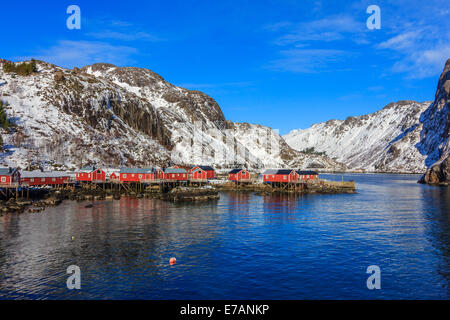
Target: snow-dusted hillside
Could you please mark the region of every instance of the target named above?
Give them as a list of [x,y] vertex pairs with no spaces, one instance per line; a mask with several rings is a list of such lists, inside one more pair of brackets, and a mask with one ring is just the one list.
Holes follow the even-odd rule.
[[[152,113],[151,105],[119,87],[100,79],[95,78],[87,74],[75,73],[40,61],[37,72],[27,76],[21,76],[4,73],[0,67],[1,99],[10,105],[6,108],[8,116],[16,125],[9,134],[2,134],[5,152],[1,154],[2,165],[19,166],[56,166],[76,167],[89,163],[102,163],[110,165],[119,162],[136,161],[146,163],[166,161],[170,155],[157,141],[167,139],[163,131],[142,130],[136,122],[141,121],[145,123],[156,121],[156,114]],[[134,121],[127,121],[132,111],[130,105],[141,110],[139,115]],[[56,72],[63,72],[65,80],[59,81],[54,79]],[[120,95],[122,103],[112,105],[109,101]],[[122,115],[110,121],[117,114]]]
[[72,169],[88,164],[112,166],[191,164],[207,164],[219,167],[232,167],[238,163],[252,168],[279,167],[293,165],[303,168],[316,165],[325,170],[342,169],[346,167],[322,156],[304,154],[290,148],[279,135],[269,128],[256,125],[239,125],[226,120],[216,101],[202,92],[189,90],[174,86],[150,70],[130,67],[122,68],[107,64],[96,64],[79,69],[70,70],[58,67],[48,63],[37,61],[37,72],[27,76],[22,76],[4,72],[0,60],[0,99],[10,105],[6,109],[8,117],[16,126],[2,133],[4,145],[0,157],[0,165],[27,167],[64,168]]
[[[310,154],[300,153],[289,147],[282,137],[271,129],[262,125],[243,123],[233,123],[233,129],[237,140],[249,148],[250,153],[255,155],[260,159],[273,159],[277,161],[270,163],[265,162],[264,167],[282,167],[284,166],[296,168],[307,168],[325,170],[342,171],[347,170],[345,166],[324,156],[317,154]],[[280,156],[274,157],[276,155]]]
[[357,117],[349,117],[345,120],[332,120],[322,123],[316,124],[305,130],[294,130],[284,136],[287,143],[296,150],[304,150],[308,148],[313,148],[317,151],[324,152],[330,157],[346,164],[352,170],[360,169],[370,171],[403,172],[424,172],[426,168],[425,163],[426,155],[422,155],[415,145],[420,141],[420,133],[422,129],[422,125],[419,120],[421,114],[429,107],[430,102],[419,103],[411,101],[400,101],[389,105],[374,113]]

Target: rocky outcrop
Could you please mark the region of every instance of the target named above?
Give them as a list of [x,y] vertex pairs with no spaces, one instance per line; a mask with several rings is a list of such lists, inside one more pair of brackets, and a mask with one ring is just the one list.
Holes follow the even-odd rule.
[[450,157],[446,157],[444,160],[431,166],[421,178],[418,183],[423,183],[435,185],[448,185],[450,182]]
[[449,137],[450,123],[450,108],[449,104],[450,98],[450,59],[448,59],[439,80],[434,102],[430,106],[424,113],[420,119],[424,123],[421,135],[422,138],[419,147],[425,154],[429,155],[426,161],[431,165],[419,182],[431,184],[448,184],[450,180],[450,141]]

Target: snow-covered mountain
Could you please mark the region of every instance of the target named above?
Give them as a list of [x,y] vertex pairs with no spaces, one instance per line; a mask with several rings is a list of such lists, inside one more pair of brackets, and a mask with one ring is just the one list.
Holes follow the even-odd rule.
[[252,168],[279,167],[294,165],[301,168],[321,168],[325,170],[343,170],[344,166],[322,155],[301,153],[289,147],[279,135],[270,128],[258,125],[234,123],[226,120],[217,102],[203,92],[189,90],[172,85],[150,70],[131,67],[118,67],[108,64],[97,64],[71,70],[36,60],[37,71],[26,76],[4,71],[5,60],[0,60],[0,99],[5,102],[7,116],[14,124],[11,128],[2,131],[3,150],[0,154],[0,165],[72,169],[88,164],[112,166],[191,164],[206,164],[218,167],[230,167],[239,164]]
[[371,114],[355,117],[349,117],[344,120],[332,120],[322,123],[316,124],[305,130],[294,130],[284,136],[287,143],[296,150],[304,150],[310,148],[320,152],[325,152],[328,156],[346,164],[350,169],[357,170],[397,172],[424,172],[426,156],[421,154],[415,146],[420,140],[420,134],[422,127],[419,120],[421,115],[429,106],[431,102],[420,103],[409,101],[400,101],[386,106],[381,110]]
[[450,60],[448,60],[439,81],[437,92],[434,102],[401,101],[387,105],[383,109],[371,114],[355,117],[349,117],[344,120],[332,120],[314,125],[307,129],[294,130],[284,136],[287,143],[296,150],[305,150],[311,148],[347,165],[349,169],[376,172],[395,172],[422,173],[431,165],[449,153],[449,127],[448,94],[450,90]]

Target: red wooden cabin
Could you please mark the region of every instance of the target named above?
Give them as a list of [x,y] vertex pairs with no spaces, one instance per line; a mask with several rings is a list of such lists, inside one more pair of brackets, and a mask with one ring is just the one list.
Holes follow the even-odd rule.
[[0,168],[0,186],[11,186],[20,184],[20,173],[18,169],[14,168]]
[[112,181],[119,181],[120,179],[120,173],[118,172],[111,172],[108,177],[108,173],[106,176],[106,178]]
[[164,169],[164,178],[165,180],[176,181],[187,181],[188,179],[188,173],[185,169],[179,168],[168,168]]
[[155,173],[153,168],[121,168],[120,171],[120,181],[125,182],[141,182],[153,180],[155,179]]
[[196,168],[195,170],[191,171],[190,175],[190,179],[195,181],[195,180],[199,181],[198,180],[206,181],[207,179],[207,172],[203,170],[200,168]]
[[93,167],[85,167],[80,169],[80,170],[76,172],[76,180],[79,181],[105,181],[106,179],[106,173],[101,169]]
[[26,184],[30,186],[56,185],[62,185],[70,182],[70,176],[68,173],[55,171],[51,172],[35,171],[23,171],[21,174],[21,183]]
[[316,181],[319,179],[318,174],[317,172],[308,170],[307,171],[303,171],[297,170],[298,178],[299,180],[304,181]]
[[228,174],[228,180],[233,181],[248,181],[250,178],[250,174],[247,170],[243,169],[232,169]]
[[199,168],[206,172],[207,174],[207,179],[214,179],[215,177],[215,169],[210,166],[194,166],[188,171],[191,173],[197,169]]
[[156,170],[155,168],[155,172],[154,174],[156,179],[159,180],[163,180],[164,178],[164,173],[163,169],[159,168],[157,168]]
[[266,182],[293,182],[298,180],[298,175],[296,171],[292,169],[267,169],[263,174],[263,181]]

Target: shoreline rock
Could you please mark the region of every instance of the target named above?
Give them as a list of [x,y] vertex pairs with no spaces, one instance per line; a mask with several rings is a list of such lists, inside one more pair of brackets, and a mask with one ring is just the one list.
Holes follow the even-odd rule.
[[[174,202],[198,202],[203,201],[216,200],[220,198],[219,191],[245,192],[254,193],[258,195],[279,194],[304,194],[315,193],[319,194],[356,193],[355,183],[351,181],[336,182],[334,181],[325,181],[321,183],[311,184],[307,184],[306,189],[300,190],[287,190],[280,188],[273,188],[266,184],[250,184],[237,186],[231,183],[226,183],[221,185],[201,187],[177,187],[166,193],[163,193],[158,189],[151,187],[146,189],[141,192],[132,192],[113,190],[102,190],[90,188],[65,189],[53,190],[44,190],[30,199],[18,198],[20,199],[10,198],[8,201],[0,200],[0,215],[11,213],[23,213],[26,209],[30,213],[37,213],[43,211],[46,207],[57,206],[65,200],[70,200],[80,202],[85,201],[120,200],[122,196],[126,196],[139,199],[144,198],[154,198]],[[93,207],[92,203],[86,205],[86,208]]]
[[216,200],[220,198],[217,190],[213,188],[196,188],[178,187],[171,190],[170,192],[161,194],[159,199],[171,201],[176,202],[188,202],[188,201],[192,202],[212,200]]
[[230,191],[253,192],[264,195],[265,194],[275,193],[296,194],[308,194],[312,193],[329,194],[340,194],[338,193],[347,194],[356,193],[356,186],[354,181],[324,181],[320,183],[307,183],[306,188],[300,189],[287,189],[275,187],[271,187],[270,185],[264,183],[236,185],[228,182],[217,187],[223,191]]
[[448,186],[450,182],[450,155],[442,161],[435,164],[429,168],[426,172],[420,179],[418,183],[443,186]]

